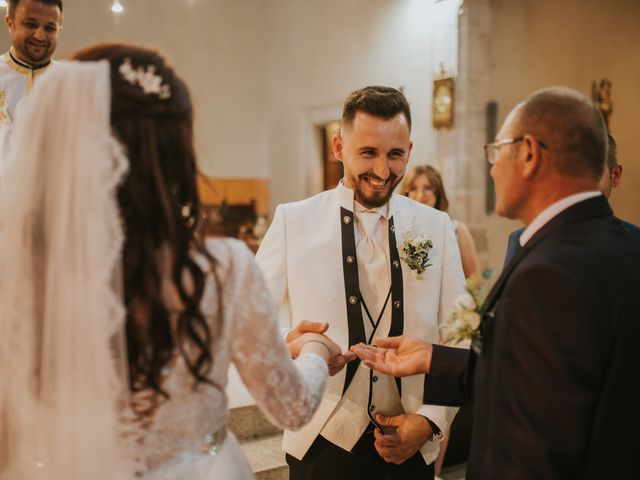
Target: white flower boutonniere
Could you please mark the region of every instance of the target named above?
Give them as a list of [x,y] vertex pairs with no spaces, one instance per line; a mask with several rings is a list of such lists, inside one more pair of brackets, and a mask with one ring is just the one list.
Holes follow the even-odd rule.
[[[452,312],[447,322],[443,328],[445,335],[445,342],[457,344],[464,340],[471,339],[475,337],[481,322],[481,318],[480,313],[482,310],[484,300],[483,295],[483,285],[481,279],[477,274],[466,280],[465,287],[465,292],[461,294],[456,298]],[[482,279],[486,279],[490,277],[492,273],[490,269],[482,274]]]
[[424,279],[423,275],[427,267],[431,266],[429,255],[430,251],[433,247],[433,243],[431,239],[426,238],[423,234],[417,233],[414,226],[411,230],[404,233],[403,239],[403,243],[401,247],[401,258],[407,265],[410,269],[416,272],[416,280]]

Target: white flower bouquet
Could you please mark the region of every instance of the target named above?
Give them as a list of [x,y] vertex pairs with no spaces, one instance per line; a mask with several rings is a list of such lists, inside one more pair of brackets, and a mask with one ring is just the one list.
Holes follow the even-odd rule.
[[445,342],[449,344],[457,344],[465,340],[469,340],[473,338],[477,331],[481,321],[480,313],[482,309],[484,299],[483,292],[483,281],[491,276],[492,272],[488,270],[483,273],[482,277],[474,275],[466,280],[465,287],[465,292],[458,296],[455,301],[453,309],[449,318],[443,329],[445,333]]

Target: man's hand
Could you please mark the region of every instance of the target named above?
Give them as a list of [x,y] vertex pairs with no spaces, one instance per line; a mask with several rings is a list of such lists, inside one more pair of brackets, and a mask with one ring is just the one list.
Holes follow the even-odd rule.
[[[324,334],[328,329],[328,323],[315,322],[303,320],[293,329],[289,333],[286,338],[286,342],[291,352],[293,357],[297,357],[303,345],[310,339],[314,338],[314,341],[325,340],[320,343],[325,343],[333,355],[327,361],[329,370],[329,374],[333,376],[340,372],[345,365],[357,358],[356,354],[348,351],[343,354],[339,346]],[[308,335],[313,333],[315,337]]]
[[329,324],[325,322],[321,323],[304,320],[299,323],[288,333],[285,342],[288,344],[294,341],[301,336],[306,333],[312,333],[323,334],[329,329]]
[[378,346],[359,344],[353,346],[349,349],[358,356],[366,366],[378,372],[398,377],[407,376],[429,372],[432,353],[432,344],[403,335],[398,337],[381,338],[373,340]]
[[376,428],[374,432],[375,441],[374,445],[379,455],[388,463],[401,464],[417,453],[420,449],[433,435],[432,429],[427,420],[424,416],[416,414],[402,414],[397,416],[387,417],[380,415],[375,416],[377,421],[381,426],[397,427],[395,433],[385,435]]

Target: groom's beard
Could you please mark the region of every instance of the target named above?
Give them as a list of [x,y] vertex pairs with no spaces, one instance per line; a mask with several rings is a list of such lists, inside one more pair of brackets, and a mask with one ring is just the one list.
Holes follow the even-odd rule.
[[[387,204],[395,188],[401,181],[403,177],[390,173],[388,178],[384,180],[372,173],[365,173],[356,178],[350,175],[350,182],[353,186],[355,200],[366,208],[377,208]],[[371,184],[371,180],[380,182],[384,181],[384,185],[380,187]]]

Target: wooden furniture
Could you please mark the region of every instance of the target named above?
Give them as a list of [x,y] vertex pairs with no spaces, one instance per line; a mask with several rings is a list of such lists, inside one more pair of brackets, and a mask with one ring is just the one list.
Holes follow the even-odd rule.
[[259,220],[261,228],[255,229],[257,233],[263,234],[269,206],[268,185],[268,180],[251,178],[245,179],[208,177],[201,173],[198,177],[198,189],[201,201],[200,224],[200,233],[205,236],[224,236],[238,238],[244,240],[253,251],[257,250],[261,238],[254,234],[254,227]]

